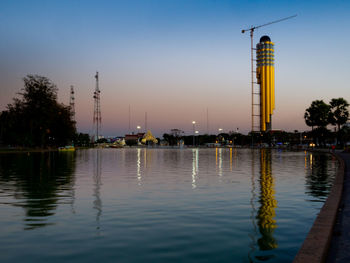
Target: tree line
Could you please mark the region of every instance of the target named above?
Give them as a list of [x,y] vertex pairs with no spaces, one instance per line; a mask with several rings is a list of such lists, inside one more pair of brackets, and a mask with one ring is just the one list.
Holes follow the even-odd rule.
[[20,98],[14,98],[12,103],[7,105],[7,109],[0,113],[0,143],[9,146],[36,147],[42,147],[40,148],[63,146],[74,142],[83,143],[89,142],[89,135],[77,134],[70,107],[58,102],[57,99],[57,87],[52,81],[45,77],[37,75],[28,75],[23,78],[24,86],[18,94]]
[[330,125],[335,125],[336,140],[336,144],[343,145],[346,137],[349,132],[349,127],[345,126],[345,125],[349,119],[349,109],[348,111],[349,103],[343,98],[333,98],[328,104],[321,100],[316,100],[312,102],[310,106],[305,111],[304,117],[306,125],[312,128],[312,134],[317,144],[325,144],[326,140],[331,136],[331,131],[326,128]]

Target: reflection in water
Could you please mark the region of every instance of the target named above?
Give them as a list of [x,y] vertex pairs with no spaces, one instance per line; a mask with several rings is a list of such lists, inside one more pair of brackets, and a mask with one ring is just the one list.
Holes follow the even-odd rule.
[[222,148],[216,148],[215,151],[216,165],[216,169],[218,172],[218,174],[221,178],[222,174],[222,170],[223,172],[222,165]]
[[309,160],[309,164],[310,168],[307,172],[306,179],[307,194],[308,194],[315,198],[314,202],[315,201],[321,202],[325,200],[331,188],[334,177],[330,176],[331,172],[330,171],[335,169],[328,166],[328,156],[323,154],[314,154],[310,153]]
[[101,228],[100,227],[100,217],[102,213],[102,201],[100,197],[100,189],[102,184],[101,175],[101,149],[96,149],[95,152],[95,156],[93,164],[94,167],[93,170],[94,171],[93,176],[94,184],[93,195],[95,199],[93,203],[93,208],[98,211],[96,215],[97,229]]
[[310,157],[310,169],[314,168],[313,167],[313,156],[311,152]]
[[[259,178],[260,192],[258,197],[256,191],[255,179],[254,177],[255,173],[254,169],[255,165],[255,155],[256,151],[252,149],[252,174],[251,181],[252,185],[251,192],[251,202],[252,210],[251,217],[253,225],[253,232],[251,236],[252,243],[250,247],[250,251],[248,255],[250,262],[263,261],[269,260],[270,258],[274,257],[274,254],[266,254],[266,252],[277,248],[278,246],[277,241],[273,235],[274,231],[277,227],[275,216],[275,210],[277,207],[277,202],[274,196],[275,195],[274,184],[274,179],[272,173],[272,165],[271,150],[267,149],[261,149],[259,153],[260,161],[259,159],[260,167]],[[257,211],[255,207],[255,199],[261,205]]]
[[22,207],[25,211],[25,230],[29,230],[53,224],[49,222],[51,216],[55,214],[56,209],[59,204],[74,204],[74,188],[75,152],[69,152],[60,153],[56,152],[47,152],[45,153],[17,154],[5,154],[0,156],[0,188],[1,200],[4,201],[11,197],[19,201],[11,204],[14,206]]
[[255,150],[251,149],[251,161],[252,159],[251,168],[251,196],[250,203],[252,210],[251,208],[250,218],[252,222],[253,227],[253,231],[252,234],[248,234],[251,239],[250,250],[248,254],[248,259],[249,257],[250,262],[253,262],[252,258],[252,254],[254,254],[256,245],[256,236],[258,236],[257,232],[256,221],[256,209],[255,205],[256,195],[255,174]]
[[[136,158],[137,162],[136,164],[137,168],[137,176],[138,184],[141,185],[141,178],[142,180],[141,175],[141,150],[139,147],[137,150],[137,160]],[[144,152],[145,159],[146,161],[146,152]]]
[[258,211],[257,218],[258,222],[257,222],[261,236],[258,241],[258,243],[260,250],[270,250],[278,247],[277,241],[273,236],[274,229],[277,227],[276,220],[274,220],[275,214],[275,209],[277,206],[277,202],[274,196],[275,193],[274,188],[274,180],[272,174],[272,169],[271,150],[267,149],[261,149],[260,156],[260,163],[261,167],[260,174],[260,199],[259,201],[261,205]]
[[198,173],[198,148],[196,149],[192,149],[192,187],[193,189],[196,188],[196,181]]
[[233,154],[234,162],[234,166],[236,169],[237,165],[237,150],[235,147],[233,151],[234,155]]
[[[61,262],[68,258],[78,258],[82,261],[91,261],[97,258],[103,262],[117,257],[119,262],[196,262],[200,261],[215,262],[291,262],[306,232],[322,204],[310,202],[310,194],[305,193],[305,188],[313,189],[312,195],[317,193],[323,180],[317,172],[327,172],[333,176],[335,167],[328,157],[324,160],[314,152],[311,171],[309,154],[307,154],[307,170],[304,170],[304,152],[283,152],[255,149],[222,149],[221,158],[219,149],[147,149],[127,148],[123,149],[95,149],[79,150],[75,153],[60,153],[21,155],[0,155],[0,204],[1,210],[0,223],[3,227],[0,240],[0,244],[5,252],[0,255],[0,262],[20,262],[27,254],[32,256],[28,261],[35,261],[40,257],[52,261]],[[71,204],[74,200],[74,190],[76,194],[76,215],[71,214]],[[48,225],[54,225],[31,231],[23,231],[24,224],[27,229]],[[283,195],[278,204],[280,212],[276,208],[277,191]],[[218,176],[220,162],[221,168],[224,176]],[[138,186],[138,177],[141,177],[142,186]],[[324,167],[316,167],[318,163]],[[199,171],[199,156],[201,160]],[[249,204],[250,196],[252,209]]]
[[219,176],[222,176],[223,169],[222,168],[222,148],[219,148],[219,166],[218,164],[219,170]]

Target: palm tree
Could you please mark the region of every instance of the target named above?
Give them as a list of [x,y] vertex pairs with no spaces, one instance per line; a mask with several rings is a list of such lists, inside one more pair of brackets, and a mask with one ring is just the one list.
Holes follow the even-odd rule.
[[329,123],[329,118],[330,106],[326,104],[323,100],[316,100],[311,103],[310,107],[306,109],[304,116],[305,121],[307,125],[312,127],[312,131],[314,126],[316,126],[319,128],[323,127],[324,129]]
[[332,125],[336,125],[337,126],[337,130],[339,133],[341,125],[345,124],[348,121],[349,117],[349,112],[347,108],[349,107],[349,104],[345,99],[341,98],[333,99],[330,102],[330,110],[329,121]]
[[[325,143],[324,140],[324,134],[327,133],[327,128],[325,127],[329,124],[329,120],[330,106],[321,100],[316,100],[311,103],[310,107],[306,109],[304,116],[305,121],[307,125],[312,127],[312,131],[313,137],[316,137],[316,143],[317,145],[319,141]],[[317,126],[317,128],[314,132],[314,126]]]

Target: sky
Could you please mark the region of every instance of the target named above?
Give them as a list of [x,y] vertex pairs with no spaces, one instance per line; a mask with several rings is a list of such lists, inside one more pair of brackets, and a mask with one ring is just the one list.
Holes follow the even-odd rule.
[[131,111],[131,131],[137,132],[136,126],[145,127],[145,112],[147,112],[147,126],[157,137],[175,128],[184,130],[186,134],[192,134],[192,120],[196,121],[196,129],[202,134],[207,133],[207,109],[209,118],[209,133],[217,133],[220,127],[225,132],[238,129],[244,134],[251,130],[250,43],[249,33],[242,34],[240,30],[297,14],[295,18],[257,29],[254,36],[254,43],[258,42],[261,36],[268,35],[275,44],[275,78],[276,106],[272,121],[273,128],[289,131],[310,129],[305,124],[303,117],[305,110],[313,100],[321,99],[328,103],[333,98],[343,97],[350,102],[349,79],[350,1],[288,1],[162,0],[96,1],[82,0],[38,1],[2,0],[0,7],[0,89],[0,110],[5,110],[7,106],[23,87],[23,78],[28,74],[36,74],[48,77],[58,86],[58,101],[69,105],[70,85],[74,85],[77,128],[79,132],[93,133],[92,121],[94,105],[95,73],[99,71],[101,96],[102,134],[106,136],[120,136],[129,132],[129,104]]

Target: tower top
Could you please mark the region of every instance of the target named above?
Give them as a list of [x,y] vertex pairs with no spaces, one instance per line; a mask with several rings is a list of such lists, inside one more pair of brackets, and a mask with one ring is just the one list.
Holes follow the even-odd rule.
[[265,35],[260,38],[260,43],[267,42],[271,42],[271,40],[269,36]]

